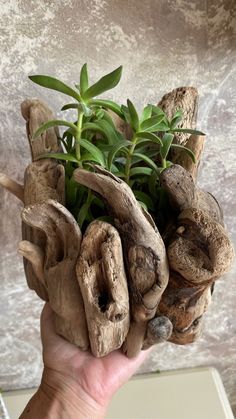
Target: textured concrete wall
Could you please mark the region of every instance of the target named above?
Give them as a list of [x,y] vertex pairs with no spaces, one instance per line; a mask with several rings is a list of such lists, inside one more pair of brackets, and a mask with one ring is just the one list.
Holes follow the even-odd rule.
[[[59,117],[59,110],[64,98],[56,93],[44,90],[28,81],[27,75],[37,73],[54,75],[69,83],[77,82],[81,64],[88,62],[92,78],[123,64],[124,71],[121,83],[108,97],[118,100],[129,98],[141,108],[147,102],[156,102],[164,92],[181,85],[193,85],[198,87],[200,93],[199,128],[207,133],[207,141],[200,176],[200,184],[207,190],[214,193],[224,208],[225,220],[232,237],[236,242],[236,197],[235,193],[236,167],[234,157],[236,149],[235,135],[236,75],[236,4],[234,0],[194,0],[126,0],[54,1],[2,0],[0,11],[0,169],[21,182],[24,169],[30,160],[25,134],[24,122],[20,114],[20,103],[26,97],[40,97],[46,100]],[[37,385],[41,372],[41,351],[39,335],[39,319],[42,303],[26,286],[21,259],[16,253],[17,244],[20,239],[20,205],[15,198],[0,189],[0,239],[0,281],[1,285],[0,302],[0,387],[6,389]],[[217,283],[212,304],[206,316],[203,336],[198,343],[185,347],[164,344],[157,347],[141,371],[160,370],[212,364],[220,370],[231,402],[236,407],[236,311],[235,266],[231,273]]]

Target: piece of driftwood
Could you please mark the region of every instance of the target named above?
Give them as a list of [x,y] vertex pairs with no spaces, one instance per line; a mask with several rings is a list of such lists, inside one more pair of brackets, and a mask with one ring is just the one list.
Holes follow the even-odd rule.
[[[38,203],[42,203],[49,199],[54,199],[63,204],[65,203],[65,182],[64,167],[56,161],[52,159],[46,159],[35,161],[41,156],[52,149],[55,151],[60,151],[60,147],[57,136],[57,131],[53,129],[47,131],[35,139],[32,138],[34,132],[38,129],[40,125],[46,122],[53,117],[51,110],[43,102],[36,100],[25,100],[21,106],[22,115],[26,120],[26,129],[33,162],[26,167],[24,178],[24,206]],[[29,288],[34,289],[40,297],[46,301],[49,299],[47,291],[43,283],[39,281],[32,264],[25,256],[24,259],[24,265],[26,277]],[[45,235],[22,222],[22,239],[42,249],[46,247]],[[23,253],[21,247],[19,252]],[[27,255],[29,256],[28,250]]]
[[195,284],[207,284],[219,278],[223,273],[227,272],[233,261],[234,251],[230,240],[223,226],[214,220],[206,213],[197,208],[190,208],[181,212],[178,218],[178,227],[176,231],[176,236],[172,238],[168,248],[168,259],[171,268],[182,275],[187,280]]
[[[185,144],[185,148],[186,147],[189,149],[194,153],[196,162],[193,162],[193,161],[189,155],[183,150],[179,150],[174,160],[175,163],[181,166],[185,169],[190,173],[195,183],[197,181],[197,177],[201,156],[204,149],[205,141],[205,136],[192,134],[187,140]],[[178,139],[177,137],[174,143],[179,144]]]
[[160,176],[160,183],[163,188],[167,191],[169,199],[170,204],[173,211],[178,214],[182,211],[191,207],[198,208],[210,215],[211,218],[220,223],[223,224],[223,217],[222,210],[219,205],[216,199],[209,193],[202,190],[198,188],[189,172],[179,165],[175,164],[163,171]]
[[23,185],[22,185],[17,182],[13,180],[8,176],[2,173],[0,173],[0,185],[6,189],[11,193],[17,197],[20,201],[24,202],[24,189]]
[[172,270],[170,272],[170,277],[168,285],[163,295],[158,308],[158,314],[163,316],[164,315],[171,321],[173,328],[171,335],[168,340],[173,343],[181,345],[192,343],[200,336],[202,328],[203,316],[211,301],[211,292],[212,288],[211,285],[204,286],[204,285],[197,286],[185,280],[183,276]]
[[39,127],[50,120],[54,120],[54,115],[50,109],[45,103],[40,100],[34,99],[27,99],[21,103],[21,111],[22,115],[26,121],[26,127],[27,135],[29,142],[31,153],[32,161],[35,161],[39,157],[46,153],[53,152],[57,152],[62,151],[61,145],[59,139],[59,134],[58,127],[54,127],[50,128],[35,139],[31,139],[33,135]]
[[114,218],[114,223],[121,237],[125,261],[126,271],[129,287],[131,310],[131,318],[130,329],[123,348],[128,357],[134,356],[141,350],[146,333],[147,321],[155,316],[156,310],[162,294],[168,282],[169,274],[166,252],[164,244],[158,231],[150,223],[142,211],[131,190],[127,184],[104,169],[98,166],[95,166],[97,173],[93,173],[82,169],[76,169],[74,173],[74,177],[77,182],[92,189],[103,197],[110,211]]
[[[70,341],[74,343],[84,350],[88,349],[89,345],[88,335],[83,302],[82,297],[76,275],[76,264],[80,251],[81,238],[82,238],[80,229],[74,218],[65,207],[54,200],[48,200],[43,203],[36,204],[25,207],[22,213],[22,218],[25,224],[36,231],[40,231],[45,237],[45,248],[40,247],[30,242],[26,241],[20,242],[19,246],[19,250],[22,255],[29,260],[40,282],[43,282],[48,294],[49,302],[55,314],[56,331]],[[31,255],[29,257],[29,251],[31,245],[32,247]]]
[[[182,120],[178,126],[180,128],[189,128],[193,129],[196,127],[198,106],[198,90],[194,87],[179,87],[164,95],[160,101],[159,100],[158,106],[166,113],[167,117],[171,120],[177,110],[182,110],[183,114]],[[186,145],[187,141],[191,135],[187,133],[175,133],[174,142],[181,145]],[[178,158],[179,151],[173,150],[171,152],[171,161],[175,162],[174,158]]]
[[58,139],[58,133],[56,129],[50,129],[45,133],[35,139],[32,138],[34,132],[44,123],[53,118],[52,112],[45,104],[37,100],[25,100],[21,107],[23,116],[26,120],[27,134],[33,162],[25,169],[24,186],[20,185],[3,175],[0,176],[0,183],[8,189],[22,201],[25,207],[22,213],[22,240],[19,245],[19,252],[24,258],[24,267],[29,288],[34,289],[43,300],[49,301],[55,313],[56,329],[58,333],[85,350],[89,347],[87,327],[82,297],[76,276],[76,263],[80,252],[81,234],[79,227],[72,216],[63,205],[65,201],[65,184],[64,167],[53,159],[44,159],[36,161],[41,155],[51,151],[60,152],[61,148]]
[[[233,247],[224,228],[222,211],[216,199],[210,194],[201,190],[197,184],[197,174],[205,137],[181,133],[175,133],[174,143],[189,147],[195,154],[196,164],[180,149],[172,149],[170,158],[175,164],[161,172],[160,183],[165,190],[169,200],[168,221],[161,237],[151,215],[140,207],[132,191],[126,183],[99,166],[94,166],[94,172],[78,169],[74,173],[75,181],[90,188],[102,197],[109,212],[113,217],[115,227],[102,221],[95,221],[89,225],[83,237],[76,221],[65,207],[65,179],[64,166],[52,159],[38,159],[45,153],[62,152],[57,128],[51,128],[34,140],[33,133],[44,123],[53,118],[51,110],[39,100],[25,100],[22,105],[22,114],[26,121],[27,134],[33,162],[26,168],[23,186],[0,173],[0,183],[23,202],[22,221],[22,240],[19,245],[19,251],[24,257],[25,272],[28,284],[42,299],[49,301],[55,313],[56,331],[68,340],[85,350],[90,347],[93,354],[99,357],[121,347],[128,357],[132,357],[154,344],[168,340],[178,344],[191,343],[200,335],[204,314],[210,302],[215,280],[228,270],[234,255]],[[183,87],[174,90],[163,97],[159,105],[171,119],[177,109],[183,109],[183,118],[181,128],[195,128],[196,122],[198,96],[197,89],[190,87]],[[112,113],[110,113],[116,127],[128,140],[133,136],[128,124]]]
[[218,203],[213,196],[199,189],[194,182],[192,177],[182,166],[174,165],[161,173],[161,183],[168,193],[170,204],[177,215],[172,222],[172,226],[168,225],[168,233],[164,233],[170,269],[170,279],[158,309],[158,313],[167,316],[173,324],[173,331],[170,340],[175,343],[182,344],[190,343],[197,339],[201,331],[203,315],[211,299],[211,291],[213,282],[227,271],[232,263],[234,252],[231,242],[223,226],[223,220],[222,211]]
[[126,338],[129,328],[129,296],[126,275],[124,265],[121,241],[118,231],[111,225],[102,221],[94,221],[88,227],[83,238],[80,254],[77,264],[77,277],[83,297],[89,334],[90,344],[92,353],[96,356],[103,356],[116,349],[120,348]]

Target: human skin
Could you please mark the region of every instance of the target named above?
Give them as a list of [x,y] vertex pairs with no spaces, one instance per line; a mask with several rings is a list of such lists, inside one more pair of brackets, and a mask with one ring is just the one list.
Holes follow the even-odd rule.
[[142,351],[136,358],[128,359],[121,351],[117,350],[102,358],[96,358],[89,352],[84,352],[80,350],[75,346],[56,334],[54,324],[53,312],[48,303],[44,307],[41,317],[41,336],[43,348],[43,356],[44,368],[41,383],[37,391],[28,403],[19,419],[100,419],[105,417],[106,411],[109,403],[114,394],[134,373],[142,363],[150,351]]

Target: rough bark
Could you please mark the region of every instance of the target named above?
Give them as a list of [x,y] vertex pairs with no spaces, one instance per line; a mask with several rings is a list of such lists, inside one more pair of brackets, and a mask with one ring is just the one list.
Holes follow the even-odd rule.
[[181,212],[178,218],[178,227],[175,237],[173,237],[168,247],[168,254],[169,264],[172,269],[179,273],[187,280],[194,284],[207,284],[214,281],[229,270],[233,260],[234,254],[234,250],[231,242],[223,226],[212,219],[209,215],[197,208],[190,208]]
[[59,133],[57,127],[50,128],[35,139],[31,139],[33,135],[39,127],[50,120],[55,119],[52,112],[46,104],[39,100],[35,99],[26,99],[21,105],[21,111],[22,115],[26,121],[26,129],[30,147],[32,159],[33,162],[39,157],[46,153],[53,152],[57,152],[62,151],[59,140],[58,141]]
[[182,166],[174,165],[161,173],[161,184],[167,191],[172,209],[175,213],[175,217],[165,233],[165,239],[170,269],[170,277],[168,285],[161,300],[157,313],[167,316],[173,324],[173,331],[169,341],[179,344],[191,343],[199,337],[202,325],[203,315],[211,299],[211,291],[213,282],[229,269],[234,256],[234,250],[223,225],[223,217],[221,208],[213,196],[199,189],[194,182],[192,176]]
[[[180,128],[188,128],[195,129],[196,125],[197,118],[198,104],[198,92],[196,88],[192,87],[179,87],[164,95],[160,101],[159,101],[158,105],[167,115],[168,119],[172,119],[172,118],[177,110],[181,110],[183,113],[183,117],[181,121],[178,126]],[[185,145],[191,134],[181,133],[176,133],[174,141],[178,144]],[[175,151],[171,154],[177,158],[179,152]]]
[[131,320],[130,329],[124,346],[124,350],[128,356],[134,356],[139,352],[142,347],[146,331],[147,321],[155,316],[155,313],[162,294],[168,282],[169,273],[165,247],[161,237],[157,230],[155,230],[143,213],[131,190],[127,184],[105,170],[95,166],[98,173],[94,173],[81,169],[77,169],[74,173],[74,177],[77,182],[92,189],[98,193],[104,198],[107,205],[114,218],[115,225],[119,232],[121,237],[124,254],[129,287],[131,310]]
[[[52,112],[43,102],[36,100],[25,100],[21,106],[22,115],[27,121],[26,125],[28,141],[31,149],[32,163],[28,165],[25,171],[24,182],[24,206],[38,203],[42,203],[49,199],[54,199],[63,204],[65,203],[65,182],[64,167],[55,160],[51,159],[42,159],[35,161],[50,150],[59,151],[60,147],[58,143],[56,132],[52,129],[48,130],[35,140],[31,139],[35,131],[44,123],[53,118]],[[27,258],[24,258],[24,265],[27,281],[29,288],[34,289],[43,300],[48,301],[48,294],[44,284],[39,282],[31,263]],[[27,241],[43,249],[45,248],[45,236],[39,231],[23,223],[22,224],[22,237],[24,241]]]
[[[180,133],[175,135],[175,143],[187,146],[196,154],[196,164],[183,152],[175,149],[169,157],[175,164],[162,172],[160,177],[161,185],[168,194],[170,209],[170,219],[162,238],[150,214],[141,208],[127,184],[99,166],[94,166],[96,173],[78,169],[74,174],[76,181],[101,195],[114,220],[115,227],[103,222],[96,221],[90,224],[82,240],[80,229],[73,217],[65,208],[65,180],[64,167],[52,159],[39,159],[45,153],[62,151],[58,138],[58,129],[51,128],[33,141],[33,133],[44,123],[53,118],[52,112],[45,104],[37,100],[25,100],[22,105],[22,114],[26,120],[27,133],[33,161],[25,170],[24,187],[4,175],[0,175],[0,183],[24,203],[22,233],[23,239],[19,245],[19,251],[23,256],[28,285],[44,300],[49,301],[55,313],[57,332],[86,351],[90,344],[93,355],[100,357],[121,346],[128,357],[136,356],[141,349],[148,349],[151,345],[167,340],[179,344],[192,343],[200,334],[204,313],[211,300],[214,282],[229,269],[235,254],[224,227],[222,210],[213,196],[197,187],[197,173],[205,137]],[[158,104],[171,120],[177,109],[183,109],[183,121],[179,128],[195,128],[198,97],[197,90],[191,87],[176,89],[164,96]],[[116,115],[110,113],[117,128],[127,138],[131,138],[132,132],[129,126]]]
[[210,194],[202,190],[196,186],[190,173],[179,165],[173,165],[162,172],[160,176],[160,182],[162,187],[167,191],[171,207],[173,211],[177,214],[184,210],[192,207],[197,208],[209,214],[211,218],[220,223],[223,224],[223,215],[222,210],[219,205],[216,199]]
[[[189,155],[183,150],[178,152],[177,156],[175,158],[174,163],[180,165],[190,173],[194,181],[196,183],[198,171],[200,163],[201,156],[204,149],[205,140],[205,136],[195,135],[191,135],[187,140],[185,146],[191,150],[194,153],[195,157],[195,162],[193,162],[193,161]],[[178,139],[177,138],[176,143],[178,143]]]
[[[78,225],[73,217],[66,208],[57,202],[52,200],[48,200],[43,203],[40,203],[25,207],[22,213],[22,218],[25,224],[36,231],[40,231],[45,238],[45,245],[43,248],[24,241],[20,243],[19,250],[22,255],[29,260],[36,276],[38,280],[38,284],[42,282],[47,291],[50,304],[55,313],[56,325],[56,331],[70,341],[84,350],[88,349],[89,343],[83,301],[76,275],[76,264],[80,251],[80,247],[82,235]],[[29,252],[30,245],[32,247],[33,251]],[[37,291],[36,284],[34,289]]]
[[129,328],[129,296],[123,258],[121,241],[119,234],[115,228],[109,224],[101,221],[94,221],[87,229],[83,238],[80,255],[77,264],[77,277],[83,297],[89,334],[91,349],[92,353],[98,357],[104,356],[113,350],[120,348],[126,338]]
[[176,272],[171,270],[170,273],[170,277],[168,285],[163,295],[157,311],[157,315],[163,315],[168,317],[174,327],[171,335],[168,340],[177,344],[183,345],[191,343],[198,339],[201,333],[203,319],[203,315],[211,301],[211,286],[207,285],[195,286],[184,279],[181,275]]
[[24,202],[24,189],[23,185],[20,184],[13,180],[9,177],[6,175],[2,173],[0,173],[0,185],[2,186],[14,195],[20,200],[23,202]]

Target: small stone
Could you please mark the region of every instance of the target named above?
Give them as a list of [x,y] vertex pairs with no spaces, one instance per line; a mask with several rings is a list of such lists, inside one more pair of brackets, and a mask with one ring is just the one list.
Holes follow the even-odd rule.
[[185,227],[184,226],[180,226],[176,231],[176,233],[181,234],[183,234],[185,230]]

